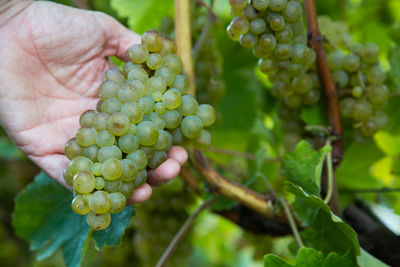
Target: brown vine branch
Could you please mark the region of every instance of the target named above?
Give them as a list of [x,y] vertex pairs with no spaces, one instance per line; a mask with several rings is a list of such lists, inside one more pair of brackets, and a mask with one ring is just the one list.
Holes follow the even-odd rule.
[[189,94],[195,95],[195,79],[193,63],[192,54],[191,32],[190,11],[190,0],[175,0],[174,4],[175,10],[175,28],[177,48],[177,54],[181,59],[183,64],[183,68],[190,81]]
[[[320,80],[322,82],[327,106],[329,121],[331,129],[331,135],[337,138],[332,144],[332,151],[333,171],[339,166],[343,156],[343,150],[342,137],[343,137],[341,120],[339,110],[339,106],[338,93],[328,66],[323,46],[323,38],[319,30],[317,19],[315,0],[305,0],[304,3],[307,24],[308,38],[308,44],[316,53],[316,63]],[[336,184],[335,179],[333,182],[334,187],[332,197],[329,203],[332,210],[335,214],[340,214]]]
[[157,267],[161,267],[165,265],[172,254],[192,225],[197,217],[206,209],[211,205],[212,205],[215,199],[212,197],[207,200],[204,201],[196,210],[193,214],[191,214],[173,238],[155,266]]

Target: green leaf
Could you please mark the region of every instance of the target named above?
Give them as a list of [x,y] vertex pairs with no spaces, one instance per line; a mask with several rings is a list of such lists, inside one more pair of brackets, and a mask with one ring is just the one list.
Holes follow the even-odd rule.
[[264,256],[264,266],[267,267],[290,267],[292,266],[285,261],[279,257],[275,255],[271,254]]
[[[86,251],[90,236],[89,227],[86,222],[86,216],[81,216],[74,213],[71,208],[70,204],[73,198],[73,194],[55,181],[44,174],[45,173],[41,173],[35,177],[34,181],[16,196],[15,201],[15,208],[13,214],[13,226],[17,235],[30,242],[30,249],[37,252],[37,259],[42,260],[52,255],[56,250],[61,249],[63,253],[65,262],[68,267],[80,266]],[[134,208],[129,206],[122,212],[112,216],[113,221],[107,230],[94,233],[94,237],[97,247],[102,248],[105,246],[114,246],[119,244],[124,231],[129,224]]]
[[326,107],[324,106],[322,101],[321,100],[321,104],[316,106],[303,108],[301,112],[301,119],[308,125],[312,125],[325,126],[329,125],[329,124],[327,120],[328,117],[326,113]]
[[283,168],[289,181],[301,186],[308,194],[318,195],[320,190],[320,183],[322,168],[325,156],[329,152],[331,148],[326,146],[319,151],[315,151],[306,141],[301,141],[297,146],[294,153],[290,153],[285,155],[283,163]]
[[135,211],[134,206],[130,206],[125,208],[122,212],[116,214],[112,214],[111,222],[110,226],[106,229],[101,231],[97,231],[93,232],[92,236],[96,244],[96,248],[100,250],[104,248],[104,246],[119,246],[122,241],[122,237],[126,228],[130,226],[132,216],[135,216]]
[[296,267],[318,267],[322,266],[323,260],[323,258],[322,253],[316,250],[311,248],[304,247],[299,250],[297,257]]
[[174,16],[173,7],[173,0],[165,0],[161,1],[155,0],[148,0],[144,1],[140,0],[111,0],[111,7],[118,13],[119,17],[127,18],[128,22],[129,28],[140,34],[148,30],[154,29],[160,25],[161,19],[165,16]]
[[357,261],[353,254],[355,254],[350,250],[349,250],[342,256],[341,256],[334,252],[329,254],[324,263],[323,267],[339,267],[337,266],[344,267],[351,267],[358,266]]
[[309,228],[302,232],[302,237],[305,245],[320,250],[324,255],[328,255],[331,252],[336,252],[340,254],[345,254],[350,248],[359,254],[360,249],[356,233],[349,225],[345,223],[338,217],[332,213],[328,205],[323,202],[320,198],[308,194],[300,187],[292,183],[288,182],[286,184],[287,190],[296,196],[295,202],[292,205],[293,211],[298,220],[305,226]]
[[389,75],[390,78],[393,82],[395,86],[393,89],[397,90],[395,91],[400,91],[400,46],[394,46],[390,48],[388,55],[388,59],[391,67]]
[[382,158],[384,155],[380,149],[372,142],[368,144],[362,144],[355,142],[353,142],[344,153],[342,161],[336,172],[337,183],[339,188],[346,188],[357,189],[369,187],[379,187],[383,183],[373,176],[371,172],[371,168],[375,162]]
[[388,267],[390,266],[386,264],[376,258],[363,249],[361,249],[361,253],[357,258],[358,262],[361,267],[371,267],[369,266],[378,267]]

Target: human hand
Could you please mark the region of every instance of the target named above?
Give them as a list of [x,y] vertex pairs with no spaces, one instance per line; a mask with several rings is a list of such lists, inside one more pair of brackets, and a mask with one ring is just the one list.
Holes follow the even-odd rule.
[[[0,46],[1,50],[0,71],[0,122],[16,145],[35,163],[51,177],[65,185],[62,174],[69,161],[64,155],[64,146],[67,140],[74,136],[79,126],[79,115],[87,109],[95,109],[98,100],[97,91],[103,72],[110,67],[106,57],[113,55],[125,60],[125,51],[129,46],[140,42],[140,36],[128,30],[111,17],[100,12],[85,11],[48,2],[32,2],[16,1],[15,14],[5,22],[0,21]],[[168,159],[156,169],[149,172],[148,182],[135,190],[131,202],[143,202],[151,195],[151,185],[159,185],[178,175],[181,166],[187,159],[187,152],[182,147],[172,147],[168,153]]]

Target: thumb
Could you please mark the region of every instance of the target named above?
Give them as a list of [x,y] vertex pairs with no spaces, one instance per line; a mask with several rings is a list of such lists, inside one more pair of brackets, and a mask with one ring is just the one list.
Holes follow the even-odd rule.
[[135,44],[141,43],[141,36],[128,29],[112,17],[103,13],[99,12],[93,12],[96,20],[100,25],[100,27],[104,34],[105,38],[105,44],[104,50],[105,56],[109,56],[116,55],[120,60],[129,61],[125,54],[127,49],[131,46]]

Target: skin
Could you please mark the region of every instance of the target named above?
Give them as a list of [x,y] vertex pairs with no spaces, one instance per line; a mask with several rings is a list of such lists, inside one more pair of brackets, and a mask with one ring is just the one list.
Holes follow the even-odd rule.
[[[61,173],[69,161],[64,155],[64,148],[66,141],[73,137],[79,128],[79,115],[87,109],[95,109],[98,100],[97,91],[103,72],[110,67],[106,57],[114,55],[125,61],[125,52],[128,47],[141,41],[140,36],[128,30],[111,17],[103,13],[76,9],[48,2],[16,1],[12,7],[0,13],[0,41],[1,53],[0,68],[0,122],[15,144],[35,163],[49,175],[65,186]],[[186,162],[188,156],[184,148],[175,146],[170,149],[167,160],[155,170],[149,172],[148,182],[135,190],[130,203],[143,202],[149,198],[152,191],[151,186],[158,186],[177,176],[180,171],[180,166]]]

